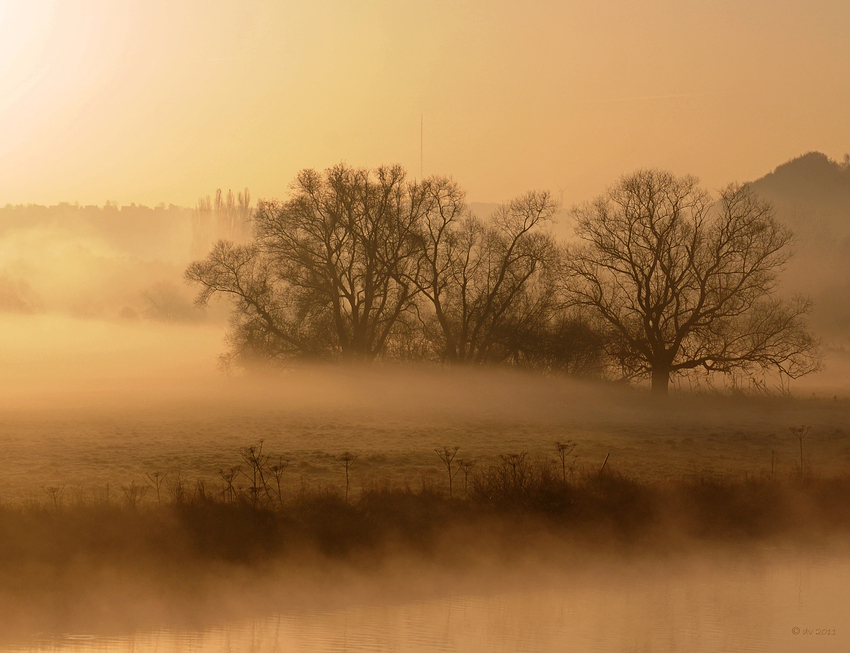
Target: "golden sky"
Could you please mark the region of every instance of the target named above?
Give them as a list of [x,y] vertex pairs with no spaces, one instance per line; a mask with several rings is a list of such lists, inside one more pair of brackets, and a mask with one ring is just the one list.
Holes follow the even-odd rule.
[[473,201],[502,201],[530,189],[563,187],[566,204],[589,199],[622,174],[647,165],[698,175],[709,188],[758,177],[790,158],[814,149],[838,159],[850,148],[850,3],[845,0],[582,0],[520,3],[513,0],[299,0],[0,0],[0,204],[70,201],[190,205],[216,188],[250,188],[255,198],[281,197],[301,167],[325,168],[342,160],[354,165],[403,164],[416,177],[420,167],[420,116],[424,116],[424,172],[454,175]]

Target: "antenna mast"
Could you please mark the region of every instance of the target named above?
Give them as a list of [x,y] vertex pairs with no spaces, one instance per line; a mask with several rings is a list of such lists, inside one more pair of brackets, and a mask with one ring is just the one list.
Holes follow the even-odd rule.
[[420,119],[420,180],[424,178],[423,169],[424,138],[424,116],[425,115],[421,114]]

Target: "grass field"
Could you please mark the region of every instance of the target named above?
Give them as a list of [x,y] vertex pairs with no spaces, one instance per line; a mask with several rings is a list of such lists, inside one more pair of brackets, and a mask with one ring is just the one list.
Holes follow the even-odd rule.
[[803,443],[804,472],[832,477],[850,471],[850,401],[820,398],[679,396],[664,404],[651,403],[643,392],[506,372],[386,369],[366,371],[315,368],[295,371],[282,380],[241,381],[223,378],[183,385],[105,388],[94,395],[67,390],[67,394],[5,407],[0,412],[0,439],[4,463],[0,484],[3,499],[47,500],[44,487],[64,487],[67,494],[101,492],[134,482],[143,484],[148,473],[182,473],[189,479],[220,480],[219,471],[239,464],[238,449],[264,440],[265,451],[291,461],[281,480],[289,492],[306,485],[342,485],[344,470],[335,458],[346,450],[358,456],[350,469],[354,495],[378,482],[443,487],[446,473],[434,449],[459,446],[458,458],[485,463],[502,453],[527,452],[533,460],[556,456],[554,442],[572,440],[577,445],[570,459],[578,469],[595,469],[608,457],[609,469],[648,479],[712,476],[792,476],[799,473],[800,446],[789,427],[811,427]]

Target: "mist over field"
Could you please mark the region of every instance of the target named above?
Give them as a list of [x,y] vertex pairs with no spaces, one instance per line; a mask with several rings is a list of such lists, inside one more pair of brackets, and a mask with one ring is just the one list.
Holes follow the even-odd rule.
[[[117,206],[110,203],[103,207],[62,204],[54,206],[7,206],[0,209],[0,310],[7,339],[2,354],[12,395],[37,386],[44,392],[73,392],[90,383],[131,383],[134,379],[176,385],[184,376],[222,380],[215,372],[216,356],[228,349],[223,339],[231,306],[225,296],[201,308],[192,303],[200,288],[184,280],[185,267],[204,253],[216,235],[214,217],[211,231],[205,232],[197,225],[198,208]],[[850,255],[846,198],[850,192],[850,169],[815,152],[788,162],[751,185],[773,204],[779,221],[793,229],[792,256],[779,280],[778,291],[783,296],[806,295],[814,300],[810,319],[824,356],[822,370],[791,383],[794,394],[843,395],[850,348],[846,297]],[[558,239],[574,240],[574,220],[566,206],[555,215],[554,229]],[[469,208],[481,218],[490,219],[496,204],[471,203]],[[232,237],[219,226],[218,235]]]
[[[197,440],[222,464],[237,448],[265,438],[285,450],[306,450],[300,431],[308,421],[327,438],[312,448],[334,455],[349,448],[380,454],[385,442],[398,456],[433,457],[433,447],[456,445],[491,457],[508,450],[545,452],[555,440],[574,439],[582,442],[582,460],[602,459],[611,445],[602,440],[610,423],[618,431],[633,429],[635,437],[651,438],[653,430],[678,429],[694,436],[714,430],[748,431],[734,421],[751,420],[752,409],[720,399],[730,391],[723,381],[680,380],[677,391],[698,393],[659,412],[645,406],[643,389],[512,369],[454,369],[437,364],[381,363],[368,369],[297,363],[284,372],[224,373],[217,357],[225,351],[230,305],[225,298],[199,308],[192,303],[199,287],[187,284],[182,273],[198,251],[197,211],[175,207],[84,207],[66,204],[52,207],[6,207],[1,209],[0,304],[4,338],[0,356],[4,370],[0,403],[9,419],[48,421],[59,429],[66,409],[69,423],[83,424],[90,418],[118,420],[122,410],[143,411],[155,431],[180,418],[189,439],[192,419],[211,424],[225,414],[237,427],[220,428],[213,441]],[[783,397],[763,400],[771,417],[752,429],[775,438],[792,424],[815,424],[818,402],[806,405],[801,399],[833,400],[824,421],[838,420],[847,395],[848,343],[850,339],[840,297],[847,293],[839,274],[822,274],[813,263],[820,255],[834,258],[834,270],[846,264],[843,203],[812,205],[810,186],[831,188],[818,197],[842,197],[849,185],[847,167],[813,153],[784,165],[753,184],[772,198],[778,217],[802,233],[779,286],[782,293],[805,292],[816,299],[811,318],[824,355],[822,370],[783,385],[769,377],[763,390]],[[111,478],[108,467],[41,478],[17,463],[11,477],[27,486],[86,484]],[[767,446],[748,463],[739,452],[731,455],[736,470],[763,468]],[[628,460],[629,471],[642,472],[654,452]],[[845,459],[823,453],[829,473],[841,472]],[[678,472],[700,462],[697,451],[670,467]],[[557,216],[559,233],[569,232],[572,217],[563,209]],[[434,459],[414,465],[418,473],[437,473]],[[181,465],[162,453],[156,465],[173,469]],[[139,478],[152,470],[138,462],[128,465]],[[495,206],[472,204],[472,209],[487,215]],[[740,439],[725,433],[734,453]],[[778,187],[771,180],[784,173],[785,181]],[[128,450],[138,445],[134,438],[125,438]],[[46,444],[39,456],[56,455]],[[215,474],[218,469],[209,461],[204,471]]]
[[[293,283],[292,261],[265,278],[272,260],[259,258],[257,246],[291,205],[251,200],[248,190],[202,196],[194,206],[5,205],[0,211],[0,429],[4,467],[0,480],[0,613],[0,645],[74,647],[72,632],[114,637],[121,650],[176,649],[182,636],[215,650],[221,636],[245,649],[256,637],[270,646],[337,648],[341,638],[390,648],[409,639],[450,650],[470,650],[469,631],[482,628],[486,648],[536,638],[542,651],[580,644],[600,650],[659,641],[641,622],[655,620],[704,651],[718,644],[690,625],[734,602],[740,617],[730,629],[738,635],[778,617],[844,624],[831,608],[847,595],[834,579],[847,578],[850,446],[850,213],[850,168],[817,152],[791,160],[753,183],[709,196],[690,180],[651,170],[622,178],[610,197],[636,183],[665,184],[711,216],[741,201],[756,218],[770,200],[766,227],[793,256],[775,262],[759,283],[776,294],[774,310],[803,326],[777,334],[801,342],[801,359],[757,357],[800,374],[732,368],[733,374],[669,370],[670,398],[655,397],[656,380],[585,314],[564,310],[558,275],[575,257],[602,200],[561,207],[549,192],[527,193],[508,203],[464,202],[463,190],[448,178],[411,182],[406,193],[434,192],[444,222],[430,220],[452,238],[433,238],[432,285],[419,285],[439,319],[401,297],[399,326],[381,350],[336,343],[315,296],[303,295],[293,322],[285,291],[275,298],[274,283]],[[496,278],[518,279],[502,309],[513,320],[476,341],[453,343],[450,285],[463,277],[463,301]],[[599,639],[600,627],[574,632],[564,623],[597,621],[612,604],[631,627]],[[299,177],[303,189],[333,173],[341,185],[372,172],[343,167]],[[788,612],[798,567],[808,597],[804,609]],[[670,615],[662,605],[695,590],[700,597]],[[433,636],[434,619],[454,620],[458,610],[471,617]],[[536,263],[525,270],[509,262],[514,246]],[[763,625],[760,637],[782,649],[791,644]],[[484,627],[501,610],[517,620]],[[252,274],[221,281],[229,265]],[[393,610],[405,612],[408,626],[397,629]],[[746,597],[774,596],[756,610]],[[455,255],[466,242],[467,264]]]
[[[342,631],[356,637],[421,637],[455,600],[485,622],[496,601],[517,616],[528,605],[619,604],[634,630],[616,635],[623,646],[644,635],[626,597],[638,595],[648,606],[665,599],[640,589],[661,582],[674,594],[698,586],[704,598],[764,592],[752,573],[791,593],[789,564],[819,570],[811,551],[823,551],[835,574],[845,573],[850,404],[847,324],[839,296],[845,289],[836,275],[820,274],[812,261],[827,255],[838,270],[845,262],[841,216],[824,208],[821,233],[797,219],[802,236],[780,281],[780,293],[815,296],[812,324],[823,354],[823,369],[788,383],[769,375],[760,387],[697,376],[674,379],[670,401],[649,401],[648,384],[613,382],[614,376],[583,377],[507,364],[458,366],[425,361],[378,360],[370,365],[299,361],[274,369],[226,367],[219,357],[228,351],[232,305],[224,298],[196,307],[197,286],[186,283],[183,271],[211,245],[213,232],[199,236],[198,209],[60,206],[0,208],[0,365],[0,428],[5,466],[0,483],[3,568],[1,641],[64,646],[61,633],[113,634],[123,647],[174,647],[163,628],[195,629],[202,646],[216,647],[209,629],[225,625],[228,641],[241,642],[247,629],[280,646],[332,646]],[[543,651],[596,637],[550,629],[560,619],[542,608],[488,634],[491,645],[538,633]],[[423,606],[407,630],[389,635],[381,613],[388,606]],[[805,592],[839,596],[841,591],[816,570]],[[555,234],[574,241],[572,213],[560,209]],[[446,632],[443,647],[455,649],[478,620]],[[774,197],[778,218],[791,222],[790,202]],[[472,204],[486,221],[496,205]],[[250,474],[253,464],[268,476],[260,485]],[[822,618],[829,601],[806,609]],[[811,154],[774,172],[813,161]],[[741,605],[755,622],[768,617]]]

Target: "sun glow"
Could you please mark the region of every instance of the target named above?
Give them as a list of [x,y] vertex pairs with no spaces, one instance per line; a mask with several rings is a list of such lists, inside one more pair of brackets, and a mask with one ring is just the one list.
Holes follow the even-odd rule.
[[420,163],[420,117],[424,115],[424,173],[453,174],[477,201],[502,201],[530,189],[565,187],[565,203],[586,201],[623,173],[643,165],[698,175],[708,188],[756,177],[773,165],[813,148],[841,158],[850,88],[844,35],[850,22],[850,5],[832,0],[816,0],[806,9],[785,0],[767,16],[759,3],[739,3],[732,14],[709,5],[655,0],[636,11],[614,1],[539,4],[534,10],[517,9],[512,3],[469,0],[415,4],[377,0],[365,4],[326,0],[309,3],[161,0],[0,0],[0,203],[78,201],[189,205],[216,185],[250,186],[258,198],[280,197],[297,171],[307,166],[322,169],[345,159],[355,165],[401,164],[414,172]]
[[37,83],[44,53],[47,46],[49,29],[54,12],[54,0],[41,1],[7,0],[0,3],[0,112],[4,112]]
[[0,72],[5,73],[15,62],[22,53],[38,39],[39,34],[52,14],[54,1],[42,1],[4,0],[0,5]]
[[121,4],[113,5],[103,0],[94,2],[43,0],[12,0],[0,3],[0,162],[7,178],[16,171],[32,178],[46,175],[46,166],[63,159],[75,161],[70,169],[86,169],[77,158],[80,147],[77,138],[90,117],[94,116],[93,105],[109,108],[102,100],[102,90],[113,79],[118,68],[122,64],[131,7]]

